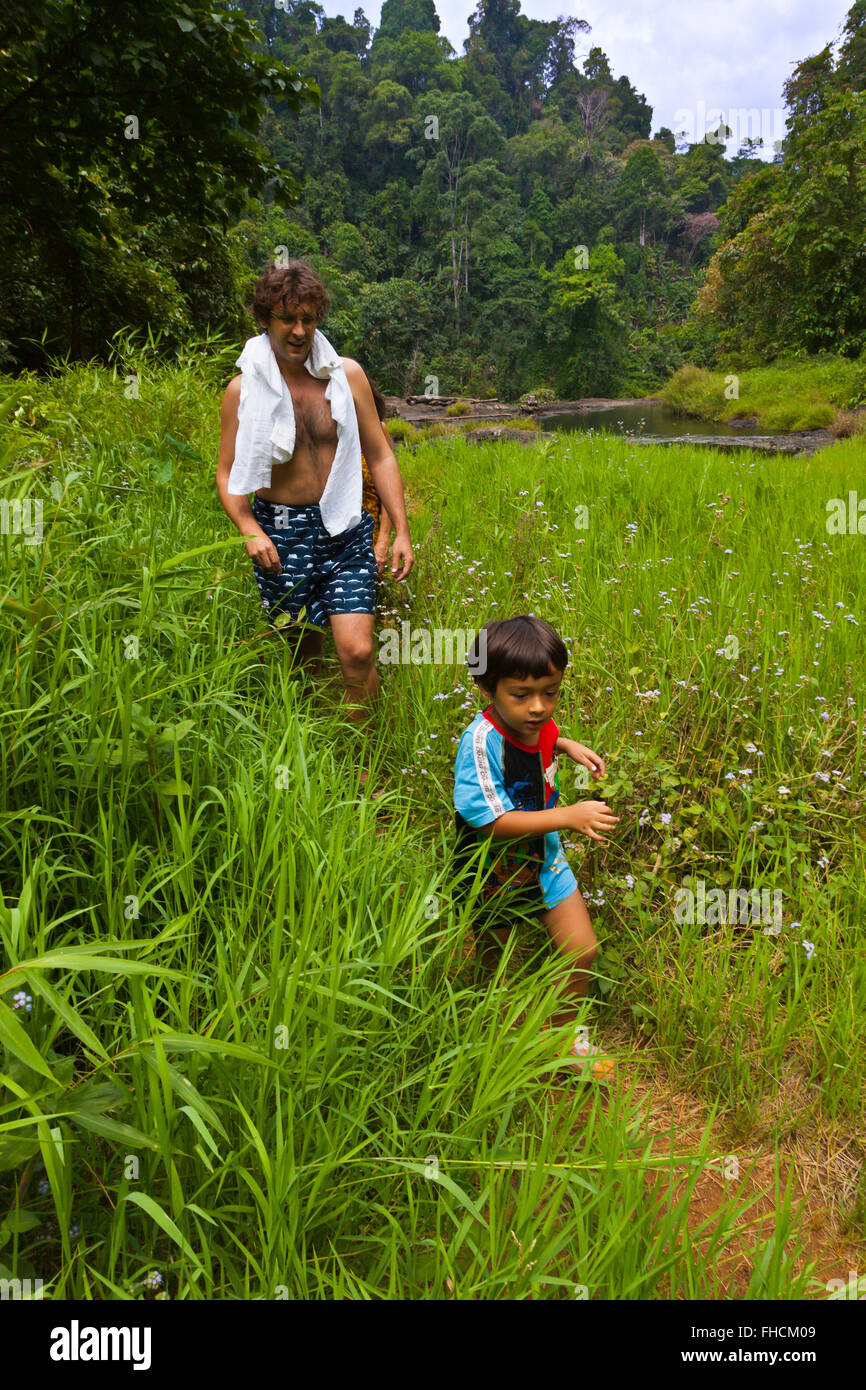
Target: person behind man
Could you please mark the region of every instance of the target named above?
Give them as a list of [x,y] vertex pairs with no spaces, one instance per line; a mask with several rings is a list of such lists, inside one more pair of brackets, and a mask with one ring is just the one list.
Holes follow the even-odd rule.
[[[372,538],[380,578],[389,558],[393,523],[377,492],[365,458],[362,454],[362,474],[363,482],[362,503],[364,510],[370,513],[374,520],[374,528]],[[378,415],[388,447],[393,450],[393,443],[389,432],[384,424],[386,408],[385,398],[368,376],[367,377]]]
[[216,485],[224,509],[245,539],[263,604],[274,629],[278,615],[287,614],[296,624],[303,614],[305,627],[296,652],[304,662],[318,662],[322,653],[322,631],[329,623],[343,675],[345,701],[356,719],[380,689],[372,651],[378,565],[372,546],[373,519],[362,507],[362,450],[377,492],[396,528],[391,571],[397,581],[405,580],[414,563],[399,469],[380,422],[366,373],[354,359],[340,357],[317,325],[327,316],[330,299],[317,273],[303,261],[291,260],[282,268],[270,263],[256,284],[252,312],[263,333],[248,340],[238,361],[242,373],[230,382],[223,397]]

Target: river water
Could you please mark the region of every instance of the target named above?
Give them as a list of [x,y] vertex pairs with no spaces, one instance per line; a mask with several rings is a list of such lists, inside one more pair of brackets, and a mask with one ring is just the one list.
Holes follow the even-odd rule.
[[[689,418],[677,415],[666,405],[627,405],[578,412],[545,414],[539,410],[538,418],[543,429],[570,431],[605,430],[609,432],[638,437],[669,439],[718,437],[725,438],[755,433],[754,429],[746,429],[722,423]],[[763,429],[759,431],[762,437],[784,432]]]

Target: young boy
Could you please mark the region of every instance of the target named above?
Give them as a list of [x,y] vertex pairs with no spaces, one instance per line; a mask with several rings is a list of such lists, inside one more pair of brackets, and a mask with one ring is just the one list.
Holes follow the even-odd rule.
[[[606,774],[603,760],[590,749],[561,735],[552,717],[568,660],[567,648],[552,627],[541,619],[522,616],[488,623],[477,638],[469,661],[480,668],[474,680],[490,703],[461,736],[456,759],[454,802],[458,843],[457,864],[466,870],[458,896],[465,899],[476,873],[479,834],[491,840],[480,875],[481,925],[503,944],[516,916],[539,915],[556,945],[572,966],[568,992],[576,1002],[585,994],[597,946],[587,909],[560,845],[558,830],[577,830],[600,843],[619,821],[602,801],[584,801],[568,807],[558,806],[557,753],[562,752],[597,776]],[[608,1075],[613,1065],[578,1034],[569,1054],[600,1079]],[[555,1015],[554,1023],[574,1022],[577,1015],[574,1006]],[[485,964],[490,962],[490,946],[481,955]],[[486,667],[478,659],[486,644]]]

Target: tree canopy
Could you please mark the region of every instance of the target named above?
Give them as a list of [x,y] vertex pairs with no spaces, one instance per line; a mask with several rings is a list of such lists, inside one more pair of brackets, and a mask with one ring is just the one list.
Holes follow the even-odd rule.
[[0,223],[7,253],[0,268],[0,351],[9,365],[43,361],[45,353],[103,354],[122,325],[162,333],[168,346],[208,327],[248,332],[241,308],[265,262],[279,254],[301,255],[318,269],[333,296],[328,331],[338,349],[360,357],[384,390],[417,391],[432,373],[443,389],[516,396],[546,384],[564,395],[634,393],[654,388],[686,360],[711,366],[720,354],[862,346],[866,317],[862,257],[866,0],[854,0],[834,60],[831,46],[798,64],[785,88],[789,132],[773,164],[758,159],[760,142],[746,139],[733,159],[713,137],[681,148],[667,127],[652,134],[652,109],[626,74],[617,74],[579,16],[530,20],[517,0],[478,0],[460,56],[441,33],[434,0],[386,0],[375,30],[361,8],[331,19],[315,0],[150,0],[146,6],[117,6],[108,0],[8,0],[1,19]]
[[211,297],[234,293],[227,233],[253,194],[268,189],[288,200],[297,197],[298,183],[254,137],[270,101],[293,113],[318,96],[316,87],[296,69],[258,52],[259,33],[244,11],[199,0],[149,0],[147,5],[118,6],[113,0],[57,0],[38,6],[27,0],[5,0],[0,24],[0,226],[5,253],[0,269],[0,335],[19,344],[30,335],[78,355],[96,350],[113,328],[146,315],[181,335],[205,315],[212,315]]

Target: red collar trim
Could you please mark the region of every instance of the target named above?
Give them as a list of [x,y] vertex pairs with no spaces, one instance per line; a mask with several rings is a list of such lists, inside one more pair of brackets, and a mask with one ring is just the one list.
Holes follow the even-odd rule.
[[493,705],[491,704],[483,712],[483,717],[488,720],[501,735],[514,745],[523,750],[533,753],[542,751],[545,732],[549,728],[553,721],[549,720],[542,724],[538,732],[538,742],[534,745],[529,745],[516,739],[503,728],[493,712]]

